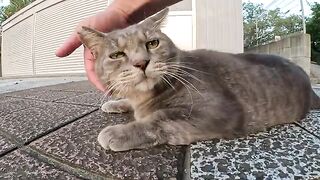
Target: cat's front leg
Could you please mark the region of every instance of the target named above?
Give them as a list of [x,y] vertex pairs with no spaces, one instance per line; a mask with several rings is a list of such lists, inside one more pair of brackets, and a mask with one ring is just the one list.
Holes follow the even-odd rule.
[[125,113],[133,110],[128,100],[126,99],[121,99],[119,100],[111,100],[105,103],[101,106],[101,110],[108,113]]
[[114,151],[124,151],[132,149],[140,149],[149,147],[164,143],[165,142],[164,138],[161,133],[160,127],[155,124],[148,122],[139,122],[135,121],[127,124],[121,124],[113,126],[109,126],[103,129],[100,133],[98,137],[98,141],[101,146],[105,149],[110,149]]

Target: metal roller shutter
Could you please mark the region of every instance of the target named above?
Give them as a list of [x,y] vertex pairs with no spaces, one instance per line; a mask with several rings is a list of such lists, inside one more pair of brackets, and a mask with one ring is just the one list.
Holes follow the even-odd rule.
[[168,36],[176,45],[178,47],[181,49],[188,50],[194,49],[193,44],[193,26],[192,15],[185,14],[175,15],[171,15],[170,12],[165,25],[162,29],[163,32],[168,35]]
[[33,22],[33,17],[29,17],[24,20],[20,22],[8,29],[3,32],[3,43],[4,45],[2,51],[2,72],[4,77],[15,76],[24,76],[33,75],[32,49]]
[[107,0],[67,0],[62,2],[45,9],[35,14],[36,15],[35,40],[34,38],[35,45],[34,49],[35,57],[34,55],[35,65],[35,75],[54,74],[77,73],[84,72],[82,51],[81,47],[69,56],[65,58],[57,58],[54,54],[57,47],[61,45],[66,38],[72,33],[75,27],[79,21],[86,17],[94,14],[103,9],[107,7]]

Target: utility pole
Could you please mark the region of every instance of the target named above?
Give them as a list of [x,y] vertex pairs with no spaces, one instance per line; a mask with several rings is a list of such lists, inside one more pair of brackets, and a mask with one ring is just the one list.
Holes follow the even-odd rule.
[[300,0],[300,3],[302,15],[303,30],[304,35],[306,33],[306,29],[305,16],[304,11],[303,0]]
[[258,18],[256,18],[255,22],[256,28],[256,32],[255,30],[256,36],[256,44],[258,47],[259,43],[259,39],[258,41],[259,38],[258,29],[259,31],[258,26]]

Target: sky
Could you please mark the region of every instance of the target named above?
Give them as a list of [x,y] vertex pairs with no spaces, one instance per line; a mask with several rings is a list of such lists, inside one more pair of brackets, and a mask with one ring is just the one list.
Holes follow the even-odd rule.
[[0,0],[0,6],[4,6],[9,5],[10,1],[11,0]]
[[[243,2],[246,2],[259,3],[263,4],[266,9],[274,9],[279,8],[283,11],[281,12],[288,12],[288,14],[301,14],[300,10],[301,8],[300,4],[300,0],[243,0]],[[320,0],[303,0],[303,4],[305,12],[305,16],[309,16],[311,13],[310,6],[307,4],[311,4],[315,2],[316,2],[320,3]]]

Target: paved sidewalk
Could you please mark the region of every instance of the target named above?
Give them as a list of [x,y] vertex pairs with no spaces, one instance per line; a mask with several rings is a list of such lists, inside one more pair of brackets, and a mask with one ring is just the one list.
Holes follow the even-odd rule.
[[251,179],[260,178],[273,179],[277,178],[302,179],[320,177],[320,111],[313,111],[306,120],[298,124],[294,124],[276,127],[269,131],[243,138],[229,141],[223,140],[217,140],[195,143],[190,146],[171,146],[165,145],[147,149],[116,153],[103,150],[98,144],[96,139],[100,130],[106,126],[130,121],[132,118],[130,114],[114,115],[108,115],[99,110],[102,94],[98,92],[85,81],[80,81],[2,94],[0,96],[0,179],[229,179]]

